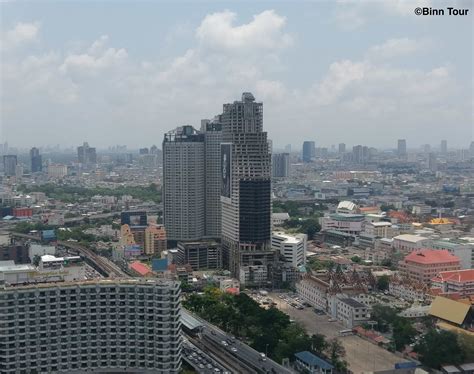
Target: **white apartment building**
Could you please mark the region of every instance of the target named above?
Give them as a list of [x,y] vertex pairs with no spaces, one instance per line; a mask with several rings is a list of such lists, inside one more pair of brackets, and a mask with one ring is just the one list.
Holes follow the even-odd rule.
[[431,240],[425,237],[416,235],[408,234],[404,234],[393,237],[393,248],[397,251],[409,253],[417,249],[426,248],[431,242]]
[[48,176],[52,178],[59,179],[64,178],[68,173],[67,167],[66,165],[58,164],[52,164],[48,165]]
[[152,373],[171,374],[181,372],[181,349],[180,290],[178,282],[159,280],[146,280],[128,279],[124,280],[97,280],[84,282],[32,284],[12,287],[4,286],[0,288],[0,353],[0,372],[5,374],[42,373],[76,373],[93,372]]
[[336,309],[334,317],[341,321],[346,328],[352,328],[365,322],[370,319],[370,309],[369,307],[353,298],[341,296],[336,299]]
[[263,265],[250,265],[248,266],[241,266],[239,269],[239,280],[242,285],[261,285],[265,284],[268,280],[268,271],[267,266]]
[[306,261],[307,239],[307,235],[305,234],[290,235],[283,232],[273,232],[272,235],[272,249],[280,253],[281,256],[285,258],[285,262],[290,264],[294,267],[298,267],[302,265],[305,265]]

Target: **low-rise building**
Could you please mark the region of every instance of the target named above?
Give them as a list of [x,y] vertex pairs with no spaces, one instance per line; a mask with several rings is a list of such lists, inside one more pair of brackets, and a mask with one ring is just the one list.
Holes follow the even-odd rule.
[[393,246],[395,250],[399,252],[408,253],[414,251],[414,250],[428,247],[431,242],[428,238],[420,236],[409,234],[403,234],[394,237]]
[[370,309],[364,304],[358,301],[353,298],[347,297],[339,297],[336,302],[336,310],[335,317],[342,322],[345,327],[350,328],[362,324],[370,319]]
[[325,360],[319,357],[308,351],[302,351],[304,352],[299,352],[295,354],[295,363],[297,367],[302,372],[313,374],[333,374],[334,366]]
[[450,294],[451,293],[455,293],[460,295],[460,297],[468,297],[474,295],[474,269],[467,269],[463,270],[448,271],[440,272],[438,275],[431,279],[431,284],[433,288],[440,288],[442,293]]
[[195,242],[178,242],[178,265],[184,265],[189,264],[192,268],[195,271],[221,268],[222,261],[221,254],[221,248],[220,244],[214,241],[197,241]]

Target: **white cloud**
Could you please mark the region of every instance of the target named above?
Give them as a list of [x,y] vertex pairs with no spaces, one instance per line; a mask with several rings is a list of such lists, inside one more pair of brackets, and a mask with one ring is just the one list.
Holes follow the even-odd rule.
[[279,15],[274,10],[267,10],[254,16],[252,21],[238,26],[234,25],[237,17],[235,13],[228,11],[214,13],[206,16],[196,31],[197,38],[202,46],[218,50],[224,49],[228,50],[243,49],[256,49],[271,50],[283,48],[291,45],[292,39],[290,35],[282,31],[286,24],[286,18]]
[[74,72],[95,74],[98,70],[110,68],[122,63],[128,56],[126,49],[105,48],[108,41],[108,36],[104,35],[90,45],[87,53],[79,54],[72,54],[67,56],[59,69],[63,73],[70,71]]
[[394,38],[386,41],[382,44],[373,46],[369,49],[367,53],[367,57],[371,59],[390,59],[396,57],[408,55],[428,50],[433,44],[431,41],[426,39],[420,40],[409,38]]
[[1,50],[6,50],[17,47],[25,43],[31,42],[36,40],[39,30],[40,26],[38,22],[28,23],[20,22],[16,24],[14,28],[4,33],[1,38]]

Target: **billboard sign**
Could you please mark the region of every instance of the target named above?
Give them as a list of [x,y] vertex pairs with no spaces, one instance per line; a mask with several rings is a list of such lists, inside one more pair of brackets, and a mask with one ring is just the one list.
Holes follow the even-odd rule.
[[222,180],[221,187],[221,196],[227,198],[231,199],[231,167],[232,143],[221,143],[221,176]]

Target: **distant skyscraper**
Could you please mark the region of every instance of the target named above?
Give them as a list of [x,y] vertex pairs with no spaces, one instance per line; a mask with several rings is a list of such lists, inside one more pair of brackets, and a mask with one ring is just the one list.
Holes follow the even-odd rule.
[[341,153],[345,153],[346,151],[346,144],[344,143],[339,143],[338,147],[338,151],[341,155]]
[[315,148],[315,142],[313,141],[304,141],[303,143],[302,154],[302,158],[304,162],[309,162],[314,158],[316,153]]
[[431,146],[430,144],[426,144],[424,145],[423,146],[423,153],[427,154],[431,152]]
[[149,153],[149,149],[147,148],[140,148],[139,150],[139,154],[142,155],[148,155]]
[[79,164],[80,163],[86,166],[89,166],[97,163],[97,161],[96,148],[89,147],[89,144],[85,141],[81,147],[80,145],[77,149],[78,157]]
[[448,147],[447,140],[441,140],[440,149],[441,154],[447,154]]
[[284,149],[285,151],[285,153],[291,153],[292,148],[291,144],[287,144]]
[[42,157],[39,152],[38,148],[33,147],[30,151],[31,168],[31,172],[33,173],[42,171]]
[[285,178],[289,176],[290,163],[289,160],[289,154],[287,153],[280,153],[278,154],[273,154],[272,157],[272,176],[276,178]]
[[435,153],[429,153],[428,158],[428,169],[433,172],[436,172],[437,170],[437,158]]
[[[271,155],[268,148],[267,133],[263,131],[263,104],[255,101],[254,96],[250,93],[243,93],[241,101],[225,104],[221,120],[223,127],[223,142],[221,149],[222,190],[221,194],[222,210],[222,244],[228,259],[231,272],[245,282],[254,283],[267,280],[259,276],[267,273],[269,264],[275,261],[275,253],[271,248]],[[259,274],[258,279],[254,278],[254,274]]]
[[5,176],[14,176],[16,175],[17,157],[16,155],[5,155],[3,156],[3,160],[4,172]]
[[200,240],[205,234],[205,135],[197,131],[191,126],[182,126],[165,134],[163,142],[163,191],[164,223],[167,234],[168,240],[184,241],[189,240]]
[[407,155],[407,151],[406,140],[404,139],[399,139],[398,142],[397,149],[397,153],[399,157],[404,157]]
[[353,150],[352,155],[353,162],[360,164],[367,162],[369,159],[369,149],[367,146],[357,145],[358,146],[353,146]]
[[472,158],[474,158],[474,142],[473,140],[470,144],[469,151],[471,159]]
[[220,151],[222,140],[222,125],[217,119],[214,121],[209,121],[204,125],[205,149],[205,214],[206,218],[205,223],[205,236],[209,238],[220,238],[221,234],[221,204],[220,200],[221,184],[221,162]]
[[152,145],[150,148],[150,154],[154,154],[154,155],[158,154],[158,149],[156,145]]

